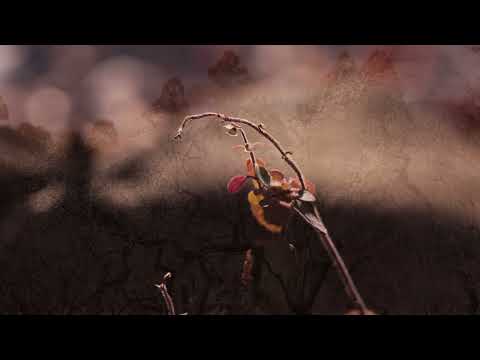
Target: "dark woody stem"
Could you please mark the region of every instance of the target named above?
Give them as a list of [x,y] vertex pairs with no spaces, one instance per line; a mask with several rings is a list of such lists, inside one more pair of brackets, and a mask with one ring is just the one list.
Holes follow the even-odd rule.
[[321,226],[315,226],[300,210],[297,206],[293,206],[294,211],[309,224],[314,228],[328,255],[333,263],[344,286],[346,292],[356,307],[361,311],[362,315],[366,315],[368,310],[368,309],[354,282],[346,265],[338,251],[325,226],[315,205],[313,204],[316,220],[320,222]]

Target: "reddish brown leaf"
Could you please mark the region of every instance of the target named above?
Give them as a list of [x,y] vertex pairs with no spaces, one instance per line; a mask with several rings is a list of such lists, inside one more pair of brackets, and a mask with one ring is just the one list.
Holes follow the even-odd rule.
[[228,192],[231,193],[237,193],[242,187],[245,183],[248,178],[247,176],[243,175],[239,175],[232,177],[228,183],[227,188]]

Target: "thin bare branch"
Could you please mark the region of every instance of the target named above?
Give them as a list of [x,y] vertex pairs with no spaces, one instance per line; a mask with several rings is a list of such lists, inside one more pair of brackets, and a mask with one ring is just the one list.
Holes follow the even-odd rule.
[[173,301],[169,293],[166,283],[166,281],[170,279],[172,275],[169,271],[168,273],[164,275],[163,280],[160,284],[156,285],[155,285],[160,291],[165,302],[167,307],[167,311],[168,315],[175,315],[175,309]]
[[297,175],[301,184],[301,188],[300,195],[304,192],[306,188],[303,174],[291,156],[292,152],[284,150],[280,143],[264,128],[263,124],[259,124],[257,125],[250,121],[245,119],[227,116],[223,114],[211,112],[188,116],[184,119],[175,136],[175,139],[180,139],[187,124],[193,120],[209,117],[216,117],[225,122],[236,124],[243,124],[249,126],[272,143],[280,153],[283,159],[294,171]]

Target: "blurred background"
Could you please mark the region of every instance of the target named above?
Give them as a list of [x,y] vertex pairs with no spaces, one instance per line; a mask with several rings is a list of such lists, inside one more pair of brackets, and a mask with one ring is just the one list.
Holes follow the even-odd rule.
[[[367,301],[376,311],[397,314],[477,313],[479,305],[479,242],[480,46],[440,45],[378,46],[369,45],[305,46],[230,45],[220,46],[184,45],[0,45],[0,180],[3,198],[0,213],[0,313],[165,313],[164,304],[155,286],[166,271],[173,271],[172,288],[178,308],[190,313],[344,313],[349,306],[333,271],[322,260],[308,257],[297,263],[285,244],[262,245],[262,257],[269,266],[256,267],[255,281],[247,287],[240,280],[245,251],[260,234],[250,221],[244,194],[229,197],[224,189],[230,177],[244,171],[245,154],[232,148],[238,139],[225,136],[214,121],[193,122],[181,144],[170,141],[184,116],[205,111],[220,112],[261,122],[292,152],[309,179],[316,184],[326,224],[338,242]],[[258,154],[272,166],[286,170],[275,152],[263,145]]]
[[[178,76],[188,89],[208,80],[208,68],[218,61],[225,50],[234,50],[253,79],[263,79],[267,77],[288,78],[289,73],[313,71],[318,75],[328,72],[342,52],[347,52],[358,65],[366,60],[378,46],[248,46],[244,45],[230,46],[172,45],[159,46],[133,45],[77,45],[61,46],[37,45],[25,46],[1,45],[0,79],[3,92],[2,96],[12,104],[11,122],[33,121],[31,112],[35,110],[35,105],[43,96],[60,104],[55,120],[36,119],[36,123],[53,128],[62,128],[66,124],[81,122],[83,118],[110,112],[119,102],[136,101],[150,103],[160,95],[162,86],[170,77]],[[384,46],[395,65],[405,101],[448,100],[452,102],[463,100],[478,89],[478,48],[474,46],[417,46]]]

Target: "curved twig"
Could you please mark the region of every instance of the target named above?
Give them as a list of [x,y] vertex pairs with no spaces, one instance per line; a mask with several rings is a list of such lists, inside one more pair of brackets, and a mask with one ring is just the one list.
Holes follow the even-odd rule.
[[202,118],[211,117],[216,117],[225,122],[236,124],[243,124],[252,128],[261,135],[271,142],[280,153],[283,159],[294,171],[297,175],[301,184],[301,188],[300,195],[306,190],[304,176],[295,161],[291,158],[292,152],[284,150],[278,141],[266,130],[262,124],[257,125],[248,120],[234,117],[230,117],[223,114],[211,112],[206,113],[198,114],[185,117],[175,136],[175,139],[180,139],[185,127],[190,121]]
[[[256,159],[256,158],[252,149],[251,150],[251,145],[249,142],[245,132],[241,127],[237,126],[236,125],[236,129],[241,133],[242,138],[244,142],[244,147],[246,152],[247,151],[249,153],[252,163],[253,169],[255,169],[257,164]],[[257,182],[261,188],[262,187],[263,188],[264,187],[262,182],[258,181]]]

